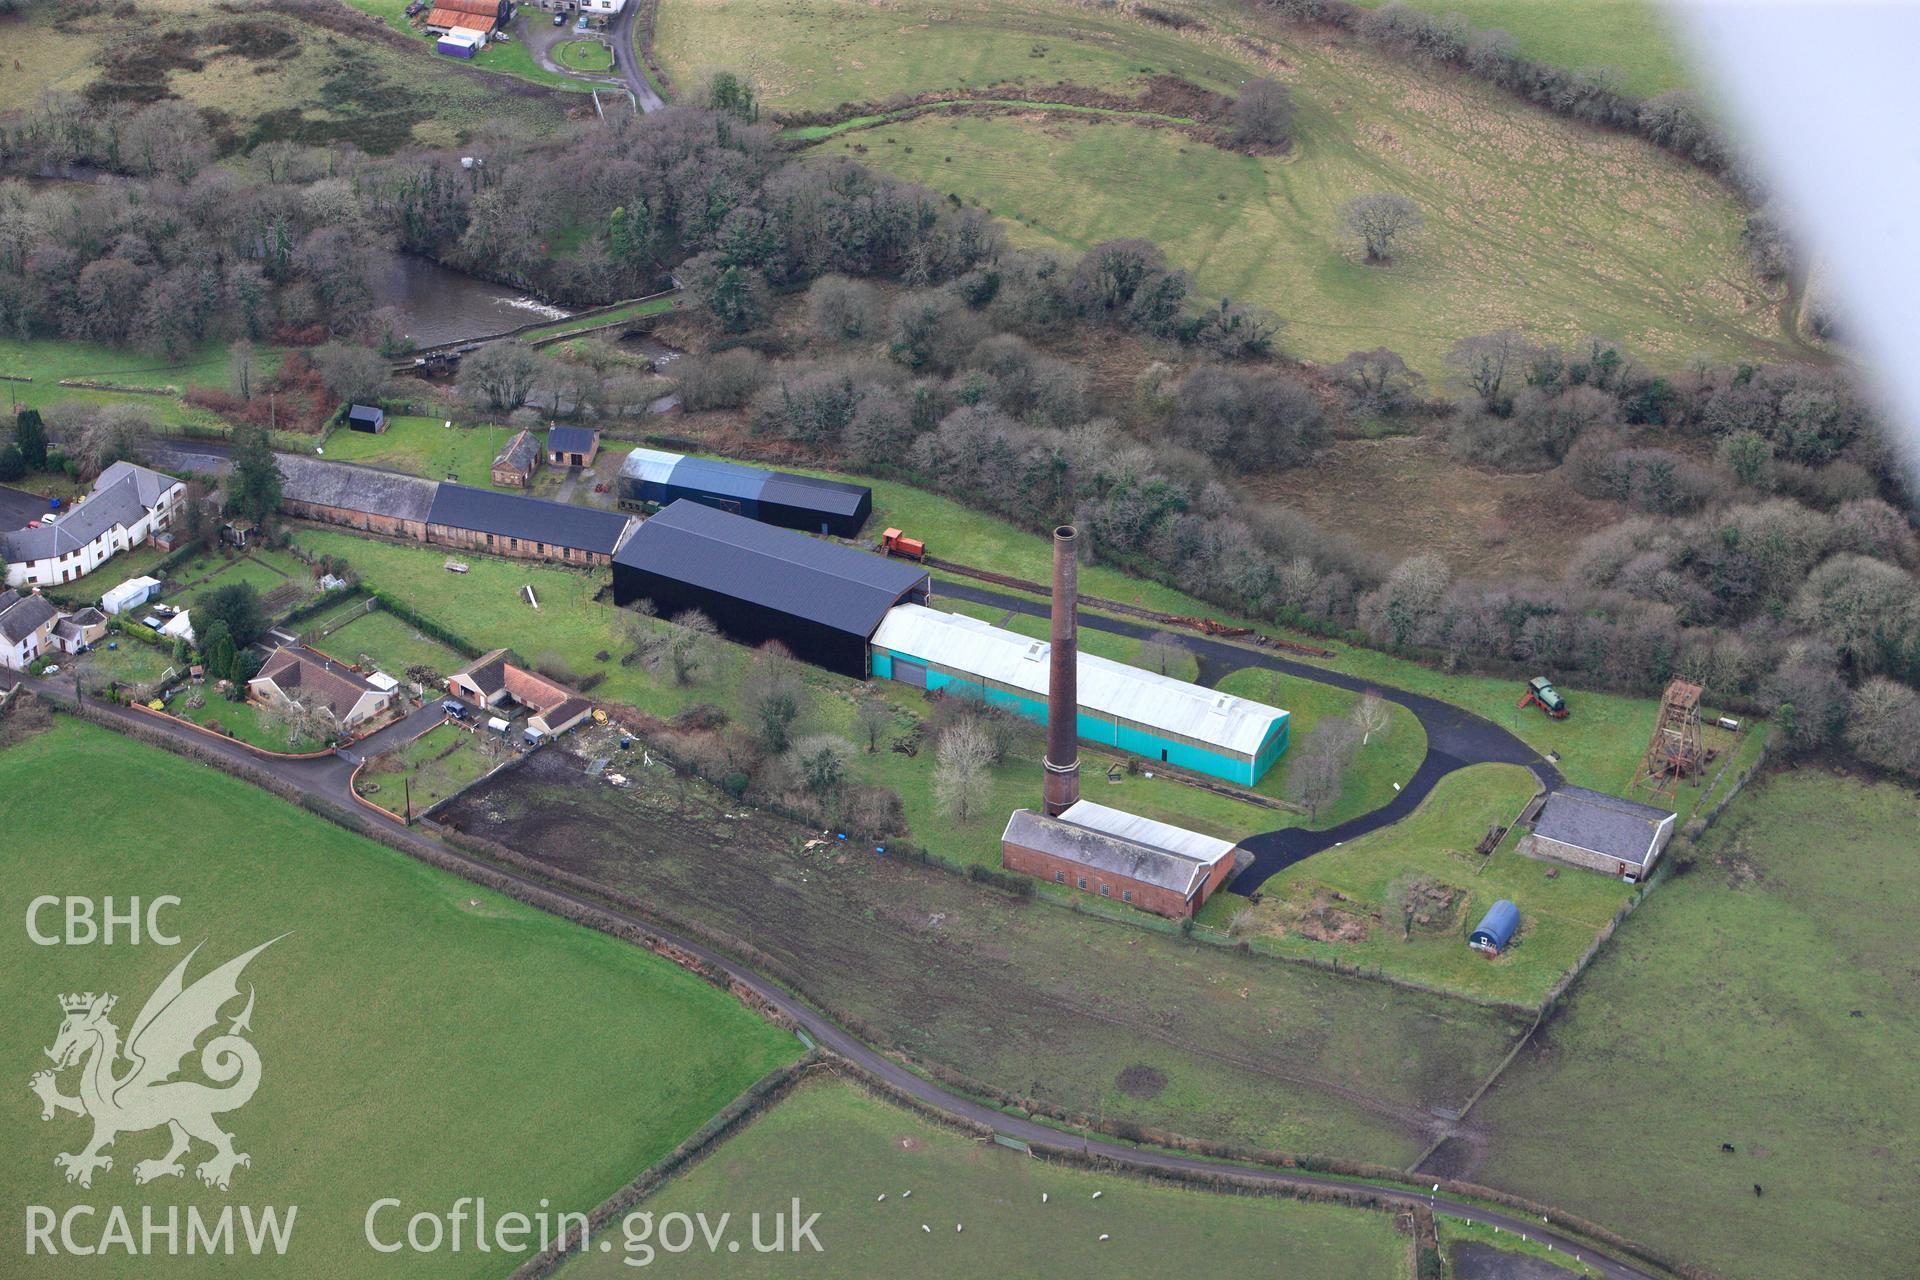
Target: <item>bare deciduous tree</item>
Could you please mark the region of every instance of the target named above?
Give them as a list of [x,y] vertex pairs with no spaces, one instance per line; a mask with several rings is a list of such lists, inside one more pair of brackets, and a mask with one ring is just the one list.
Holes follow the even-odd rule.
[[975,718],[967,717],[957,721],[942,734],[937,747],[937,766],[934,783],[937,804],[943,814],[959,822],[968,822],[981,811],[989,795],[994,747],[991,733]]
[[289,746],[308,741],[330,740],[340,733],[340,725],[332,710],[310,690],[297,690],[265,703],[265,718],[284,734],[285,740]]
[[895,711],[875,686],[869,685],[864,689],[856,707],[856,722],[867,743],[867,750],[870,754],[876,752],[878,740],[894,725]]
[[1346,770],[1359,743],[1359,733],[1350,722],[1338,718],[1323,720],[1307,733],[1297,747],[1285,780],[1284,789],[1287,798],[1307,809],[1310,820],[1316,819],[1319,811],[1338,797]]
[[1424,217],[1411,199],[1396,193],[1373,193],[1353,198],[1341,206],[1340,215],[1344,224],[1363,244],[1368,262],[1382,263],[1391,261],[1393,247],[1403,236],[1424,224]]
[[650,633],[642,645],[643,663],[655,674],[670,674],[676,686],[692,684],[709,662],[712,651],[711,637],[717,634],[717,628],[708,616],[696,609],[689,609],[675,616],[665,630],[649,628]]
[[1248,82],[1229,109],[1235,140],[1244,143],[1275,144],[1285,141],[1291,132],[1295,110],[1290,94],[1284,85],[1270,78],[1262,77]]
[[1387,702],[1375,693],[1366,692],[1353,709],[1351,718],[1355,726],[1362,733],[1361,746],[1367,745],[1374,734],[1384,734],[1390,724],[1390,715]]
[[807,690],[799,665],[788,649],[777,641],[768,641],[758,649],[744,691],[746,704],[759,728],[762,745],[770,752],[783,753],[791,743],[793,727],[805,711]]
[[1171,675],[1191,654],[1180,638],[1161,630],[1141,641],[1140,660],[1142,665],[1162,675]]

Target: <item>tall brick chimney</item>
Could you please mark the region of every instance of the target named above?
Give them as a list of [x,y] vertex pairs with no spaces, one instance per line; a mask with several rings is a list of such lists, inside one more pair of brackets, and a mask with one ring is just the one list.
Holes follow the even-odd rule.
[[1048,724],[1044,780],[1044,807],[1048,814],[1056,817],[1079,800],[1079,766],[1077,756],[1077,530],[1069,524],[1054,529]]

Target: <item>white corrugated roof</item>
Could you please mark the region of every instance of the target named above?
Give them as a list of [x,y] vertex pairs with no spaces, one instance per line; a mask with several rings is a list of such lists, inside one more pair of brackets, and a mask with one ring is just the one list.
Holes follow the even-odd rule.
[[1211,866],[1230,855],[1235,846],[1230,842],[1082,799],[1069,807],[1059,816],[1063,821],[1195,860]]
[[[1083,652],[1078,655],[1078,698],[1084,710],[1113,716],[1249,756],[1256,753],[1276,721],[1288,716],[1286,711]],[[1030,692],[1044,699],[1047,693],[1050,645],[963,615],[951,614],[916,604],[903,604],[891,609],[874,634],[873,645]]]
[[647,448],[634,448],[622,464],[621,476],[650,483],[666,484],[676,464],[683,460],[683,455]]

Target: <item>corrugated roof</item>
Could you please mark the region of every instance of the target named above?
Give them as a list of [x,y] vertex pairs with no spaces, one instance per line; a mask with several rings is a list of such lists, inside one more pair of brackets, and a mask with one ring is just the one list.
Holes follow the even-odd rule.
[[1671,812],[1585,788],[1565,786],[1549,794],[1535,824],[1535,835],[1640,866],[1646,865],[1655,854],[1654,844],[1661,826],[1676,815]]
[[429,523],[603,554],[612,554],[632,517],[603,510],[480,489],[452,483],[440,483],[427,518]]
[[1493,904],[1470,935],[1470,941],[1485,935],[1496,948],[1504,948],[1511,940],[1520,922],[1520,915],[1516,905],[1508,899],[1500,899]]
[[790,473],[777,472],[769,475],[760,495],[761,501],[849,516],[855,515],[870,492],[867,487]]
[[927,571],[680,499],[640,525],[615,557],[615,562],[748,601],[779,612],[868,636],[903,596],[927,585]]
[[324,461],[299,455],[282,453],[275,456],[283,477],[283,499],[412,521],[426,521],[439,486],[437,482],[366,466]]
[[1231,842],[1082,799],[1060,814],[1061,819],[1090,829],[1195,859],[1211,866],[1231,855],[1236,846]]
[[674,464],[670,480],[671,484],[744,501],[758,501],[770,473],[761,469],[713,459],[682,457]]
[[[1078,655],[1078,696],[1082,709],[1126,720],[1247,756],[1255,755],[1275,724],[1290,714],[1283,710],[1083,652]],[[1044,697],[1048,691],[1050,643],[1010,632],[973,618],[908,603],[892,609],[873,636],[873,645]]]
[[[1219,855],[1210,859],[1195,858],[1177,848],[1166,847],[1075,821],[1075,810],[1089,803],[1083,801],[1057,819],[1025,808],[1012,812],[1002,840],[1086,867],[1166,889],[1191,898],[1220,859],[1231,854],[1233,846],[1223,843]],[[1209,838],[1094,805],[1099,813],[1087,814],[1103,824],[1125,829],[1129,820],[1173,832],[1176,845]]]
[[628,455],[621,467],[621,476],[628,479],[663,485],[667,484],[676,465],[683,459],[683,455],[647,448],[635,448]]
[[557,425],[549,428],[546,439],[546,447],[549,452],[590,453],[597,448],[597,433],[590,428]]

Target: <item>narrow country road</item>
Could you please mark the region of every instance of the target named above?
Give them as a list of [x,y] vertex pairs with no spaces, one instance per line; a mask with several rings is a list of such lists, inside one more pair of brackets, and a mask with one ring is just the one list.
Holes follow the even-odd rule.
[[[1135,1170],[1234,1175],[1292,1189],[1352,1189],[1356,1183],[1340,1178],[1136,1148],[1096,1138],[1077,1136],[1021,1116],[1011,1115],[942,1088],[828,1020],[797,996],[727,954],[601,902],[485,862],[424,835],[392,817],[366,809],[351,796],[350,779],[355,762],[341,755],[309,760],[285,760],[262,756],[241,745],[117,705],[94,703],[96,707],[121,723],[136,724],[253,767],[280,781],[324,797],[361,815],[367,823],[407,846],[566,901],[638,929],[733,980],[799,1027],[817,1044],[905,1094],[941,1112],[1021,1141],[1077,1150]],[[1528,1217],[1417,1189],[1365,1184],[1388,1202],[1411,1209],[1424,1204],[1437,1213],[1530,1236],[1582,1261],[1609,1280],[1659,1280],[1654,1273],[1573,1240]],[[75,696],[71,679],[44,680],[0,671],[0,680],[12,680],[67,704]],[[359,745],[376,749],[396,745],[403,731],[395,728],[393,741],[381,742],[379,734]]]
[[[1549,791],[1564,781],[1556,769],[1513,734],[1480,716],[1434,698],[1212,638],[1182,634],[1180,643],[1199,657],[1204,681],[1209,683],[1234,670],[1253,666],[1359,693],[1371,692],[1412,712],[1427,733],[1427,752],[1413,777],[1389,803],[1327,830],[1288,828],[1251,835],[1240,843],[1254,855],[1254,864],[1233,880],[1230,891],[1248,893],[1272,876],[1317,853],[1408,817],[1445,775],[1477,763],[1509,763],[1528,767]],[[959,599],[1043,617],[1049,612],[1046,603],[944,579],[935,590]],[[1081,612],[1081,627],[1142,639],[1157,633],[1157,627]]]
[[607,35],[613,49],[616,69],[644,113],[651,113],[663,109],[666,104],[647,79],[632,35],[637,11],[643,0],[629,0],[609,25]]

